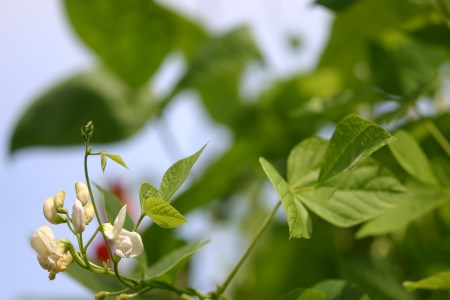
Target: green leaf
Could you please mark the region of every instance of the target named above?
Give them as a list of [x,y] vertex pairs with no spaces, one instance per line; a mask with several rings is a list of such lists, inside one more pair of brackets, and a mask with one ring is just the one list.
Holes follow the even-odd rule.
[[389,148],[400,165],[411,175],[422,182],[433,185],[439,185],[439,183],[433,172],[431,164],[418,143],[408,132],[401,130],[395,134],[397,141],[389,145]]
[[180,187],[187,178],[193,166],[206,146],[205,144],[201,149],[194,154],[178,161],[170,167],[165,173],[161,182],[159,190],[163,200],[169,201],[173,195]]
[[[340,82],[342,91],[349,89],[356,91],[363,90],[364,96],[373,97],[373,90],[367,91],[371,73],[373,67],[370,63],[369,53],[370,44],[377,40],[384,40],[390,43],[390,48],[398,49],[405,40],[403,27],[413,21],[432,13],[432,7],[405,0],[392,1],[388,0],[365,0],[357,1],[346,9],[337,14],[330,33],[329,41],[324,50],[318,64],[318,69],[324,69],[335,73]],[[422,63],[422,59],[408,59],[409,66],[414,66],[418,64],[427,65]],[[323,0],[329,2],[347,2],[347,0],[341,1]],[[350,36],[352,47],[348,47]],[[383,64],[379,60],[372,63]]]
[[91,291],[95,293],[104,290],[117,290],[121,288],[121,284],[116,280],[116,278],[104,276],[99,276],[98,274],[91,272],[87,272],[86,269],[81,268],[78,264],[74,263],[67,268],[67,270],[63,273],[67,274],[85,287]]
[[149,216],[155,223],[161,227],[166,228],[172,228],[177,227],[187,222],[187,219],[182,216],[176,209],[167,202],[162,199],[157,198],[153,197],[149,197],[144,200],[144,211],[145,215]]
[[[147,256],[145,252],[142,254],[135,258],[137,265],[137,269],[139,272],[141,280],[144,280],[149,277],[148,276],[149,267],[148,265]],[[145,245],[144,246],[145,248]]]
[[[193,48],[188,41],[191,36],[195,41],[199,40],[198,28],[193,29],[194,25],[173,12],[161,6],[156,1],[138,0],[127,1],[126,5],[120,2],[105,0],[65,0],[65,6],[69,20],[75,31],[81,39],[101,60],[105,65],[130,86],[137,87],[143,86],[158,69],[168,53],[178,47]],[[189,34],[180,41],[179,35]],[[201,31],[200,35],[205,34]]]
[[106,155],[102,150],[101,155],[101,167],[103,172],[105,171],[107,163]]
[[438,290],[450,290],[450,271],[440,272],[435,274],[431,276],[418,281],[404,281],[403,285],[409,292],[413,292],[417,289]]
[[[113,224],[120,210],[123,206],[124,205],[118,197],[99,186],[99,185],[95,184],[96,188],[100,191],[103,197],[103,201],[106,214],[107,222],[109,222]],[[131,231],[134,226],[132,221],[128,213],[127,213],[123,229],[124,228]]]
[[180,81],[173,92],[173,96],[179,92],[186,89],[193,89],[197,90],[201,97],[205,108],[213,119],[221,123],[230,124],[237,118],[242,115],[244,106],[241,100],[240,89],[241,81],[244,71],[248,64],[261,58],[257,45],[248,27],[239,27],[220,36],[211,38],[201,45],[194,54],[190,62],[186,73]]
[[53,88],[37,98],[24,112],[14,130],[10,144],[10,151],[13,152],[19,149],[35,146],[61,146],[82,144],[79,127],[91,120],[95,123],[95,131],[93,139],[96,143],[108,143],[121,140],[131,136],[144,126],[153,112],[151,98],[147,90],[133,91],[126,87],[122,83],[105,72],[79,74],[60,83]]
[[334,11],[341,11],[352,5],[359,0],[316,0],[315,3],[326,7]]
[[435,208],[449,201],[450,195],[445,190],[428,186],[416,181],[411,181],[406,185],[407,191],[405,196],[405,200],[400,202],[397,206],[376,218],[364,224],[356,234],[356,238],[362,238],[367,236],[391,233],[405,226],[412,221],[428,213]]
[[327,149],[328,142],[318,137],[312,137],[304,140],[292,149],[289,155],[287,165],[287,178],[292,190],[303,187],[315,185],[325,153]]
[[128,169],[128,167],[125,162],[121,157],[120,155],[114,154],[110,154],[106,153],[105,155],[109,158],[111,159],[120,165]]
[[354,115],[349,115],[339,122],[329,143],[324,159],[318,180],[318,188],[316,192],[316,196],[320,202],[327,200],[332,196],[340,182],[344,179],[347,173],[356,167],[374,152],[383,146],[395,140],[385,129],[378,125]]
[[299,288],[292,291],[277,298],[277,300],[327,300],[326,296],[323,292],[312,289],[300,288]]
[[154,264],[150,266],[148,275],[150,280],[162,278],[174,269],[179,269],[180,265],[184,265],[189,258],[198,251],[210,241],[205,241],[203,242],[196,242],[188,244],[177,249],[171,252],[167,255],[162,258]]
[[158,189],[149,183],[145,182],[142,182],[140,186],[140,192],[139,192],[141,208],[145,207],[144,206],[144,200],[151,197],[160,198],[162,198],[160,194]]
[[275,168],[268,162],[264,158],[260,158],[260,161],[262,168],[276,190],[285,209],[289,228],[290,238],[310,238],[312,230],[311,221],[308,213],[304,206],[300,202],[295,200],[288,184],[279,174]]
[[329,200],[325,202],[319,202],[315,200],[315,194],[313,190],[294,192],[294,197],[300,200],[311,210],[322,218],[335,225],[341,227],[349,227],[366,221],[374,218],[392,209],[407,199],[406,191],[402,184],[386,169],[373,159],[367,159],[364,163],[347,175],[337,188],[335,192]]
[[354,284],[347,282],[343,280],[325,280],[313,286],[312,289],[319,291],[321,291],[326,295],[326,299],[333,300],[343,299],[348,300],[369,300],[370,298]]

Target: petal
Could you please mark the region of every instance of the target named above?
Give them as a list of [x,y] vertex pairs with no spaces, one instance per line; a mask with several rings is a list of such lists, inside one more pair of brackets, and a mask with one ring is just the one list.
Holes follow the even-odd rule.
[[85,213],[83,205],[81,201],[77,199],[76,198],[74,205],[73,204],[72,218],[72,222],[75,232],[80,233],[84,231],[85,227]]
[[119,212],[114,222],[114,227],[115,235],[117,236],[120,234],[124,224],[126,216],[127,211],[126,210],[127,205],[124,205],[120,211]]
[[[144,249],[141,237],[138,232],[130,232],[126,230],[122,230],[122,231],[119,237],[119,241],[116,246],[116,252],[119,256],[123,257],[134,257],[138,256],[142,253]],[[124,253],[124,256],[119,255],[119,250],[123,255]]]
[[131,257],[129,256],[132,250],[132,243],[130,239],[128,237],[124,236],[121,236],[117,239],[116,244],[116,248],[115,253],[119,256],[123,258],[124,258]]
[[42,268],[48,271],[49,271],[55,267],[60,257],[57,255],[46,256],[42,256],[38,255],[37,257],[38,261]]
[[106,236],[109,240],[113,240],[113,242],[116,238],[115,232],[114,231],[114,227],[110,224],[112,223],[106,223],[102,225],[103,227],[104,232]]
[[52,254],[62,255],[56,249],[56,240],[54,235],[51,229],[48,225],[43,225],[37,229],[35,233],[31,237],[30,243],[33,249],[37,252],[39,256],[48,256]]

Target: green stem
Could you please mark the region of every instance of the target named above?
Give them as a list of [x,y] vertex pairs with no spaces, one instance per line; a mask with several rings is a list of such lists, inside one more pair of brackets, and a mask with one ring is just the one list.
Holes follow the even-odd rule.
[[129,299],[134,298],[147,292],[153,288],[147,287],[145,288],[143,288],[137,292],[132,294],[123,294],[122,293],[123,297],[119,299]]
[[[449,8],[444,0],[437,0],[436,2],[437,6],[438,6],[445,17],[447,19],[450,19],[450,8]],[[448,23],[450,27],[450,24],[448,20],[447,21],[447,25]]]
[[87,185],[93,206],[96,218],[99,226],[97,227],[99,228],[102,235],[105,243],[107,247],[108,253],[110,258],[113,258],[112,252],[107,238],[103,228],[102,224],[96,204],[90,183],[87,164],[88,156],[90,155],[88,150],[89,146],[88,147],[88,142],[86,142],[86,148],[84,160],[84,167],[86,183]]
[[86,268],[85,262],[84,262],[82,258],[80,258],[79,254],[77,252],[74,248],[72,244],[70,244],[69,247],[69,252],[71,253],[72,257],[74,260],[80,267],[85,268]]
[[83,244],[82,233],[78,233],[80,234],[76,234],[76,237],[78,242],[79,248],[87,269],[90,269],[90,263],[88,258],[87,257],[86,252],[83,246]]
[[97,293],[96,294],[96,298],[99,295],[108,297],[109,296],[119,295],[127,292],[131,290],[128,288],[125,289],[113,292],[101,291]]
[[259,239],[265,231],[271,222],[276,212],[282,203],[279,201],[271,212],[262,223],[255,236],[251,243],[237,264],[233,269],[224,282],[221,286],[219,286],[215,294],[216,298],[220,298],[221,294],[225,291],[228,286],[245,261],[248,257]]
[[426,128],[439,144],[449,157],[450,157],[450,144],[445,137],[441,132],[435,125],[431,120],[427,120],[425,123]]
[[143,283],[152,288],[168,290],[173,292],[180,296],[184,294],[185,295],[189,295],[198,297],[200,300],[211,299],[212,299],[212,296],[203,294],[199,291],[193,288],[179,288],[168,283],[163,281],[151,280],[153,281]]
[[142,220],[144,219],[145,215],[146,214],[141,214],[133,229],[133,231],[137,231],[138,228]]
[[85,246],[84,249],[85,253],[87,250],[87,249],[94,239],[97,234],[100,230],[99,227],[98,227],[93,234]]
[[66,216],[67,214],[67,218],[66,223],[71,232],[75,235],[76,235],[76,233],[72,227],[70,222],[70,218],[67,212]]
[[93,194],[90,182],[88,171],[87,163],[88,157],[92,151],[89,148],[89,140],[87,140],[85,144],[85,148],[84,167],[86,183],[88,188],[97,221],[99,226],[98,227],[101,233],[108,251],[109,256],[113,262],[114,266],[114,271],[116,276],[119,281],[129,288],[134,289],[134,287],[127,282],[123,280],[119,272],[118,268],[118,264],[117,260],[113,254],[103,227],[99,214]]

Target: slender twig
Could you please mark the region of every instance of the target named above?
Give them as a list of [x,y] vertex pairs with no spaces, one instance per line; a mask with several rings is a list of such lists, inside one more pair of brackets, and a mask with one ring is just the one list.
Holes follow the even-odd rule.
[[85,149],[84,166],[85,176],[86,182],[92,202],[95,214],[99,227],[98,227],[101,233],[108,251],[109,256],[113,262],[115,275],[120,282],[129,288],[134,289],[134,286],[125,281],[120,274],[118,268],[118,263],[117,259],[113,254],[103,227],[96,204],[93,194],[91,186],[88,172],[87,161],[90,154],[89,143],[89,139],[85,143]]
[[437,127],[431,120],[427,120],[425,123],[426,128],[439,144],[449,157],[450,159],[450,144],[442,133]]
[[97,228],[87,243],[84,247],[84,250],[86,253],[87,249],[94,239],[99,231],[100,231],[100,230],[98,226]]
[[133,229],[133,231],[137,231],[138,228],[141,222],[145,216],[145,214],[141,214]]
[[81,253],[87,269],[90,269],[90,265],[89,260],[86,254],[86,251],[84,251],[83,244],[82,233],[77,233],[76,236],[78,242],[79,248],[81,251]]
[[220,298],[221,294],[225,291],[228,286],[245,261],[248,257],[259,239],[265,231],[271,222],[276,212],[282,203],[279,201],[271,212],[262,223],[255,236],[251,243],[237,264],[233,269],[224,282],[221,286],[219,286],[215,294],[216,298]]
[[168,123],[164,117],[163,115],[159,120],[161,129],[157,131],[162,145],[165,149],[168,154],[168,156],[172,158],[176,158],[180,156],[181,151],[180,150],[180,146],[177,144],[176,139]]
[[[445,17],[447,19],[450,19],[450,8],[447,6],[446,1],[442,0],[436,0],[436,3],[437,5],[440,9],[442,13]],[[447,25],[448,23],[450,27],[450,24],[448,20],[447,21]]]

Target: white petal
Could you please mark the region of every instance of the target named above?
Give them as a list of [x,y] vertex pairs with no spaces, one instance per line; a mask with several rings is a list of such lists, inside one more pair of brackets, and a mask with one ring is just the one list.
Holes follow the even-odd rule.
[[39,256],[48,256],[54,254],[61,255],[61,253],[56,250],[56,240],[54,235],[51,229],[48,225],[44,225],[39,227],[33,235],[30,241],[32,248],[37,252]]
[[103,229],[107,238],[110,240],[114,241],[116,238],[115,232],[114,231],[114,227],[110,224],[112,223],[107,223],[103,224]]
[[127,205],[124,205],[120,211],[119,212],[115,220],[114,225],[115,236],[117,236],[120,234],[124,224],[126,216],[127,211],[126,210]]
[[43,256],[38,255],[37,259],[42,268],[48,271],[49,271],[54,268],[57,264],[58,260],[59,260],[60,256],[57,255]]
[[77,199],[76,198],[74,205],[73,204],[72,219],[72,223],[74,227],[75,232],[80,233],[84,231],[85,227],[85,213],[83,205],[81,201]]
[[132,250],[132,243],[130,239],[128,237],[124,236],[119,236],[119,237],[116,242],[116,249],[115,251],[117,255],[123,258],[124,258],[131,257],[129,256]]
[[118,239],[119,241],[116,246],[116,252],[119,256],[124,257],[134,257],[138,256],[142,253],[144,249],[141,237],[138,232],[130,232],[126,230],[122,230],[121,234]]

